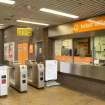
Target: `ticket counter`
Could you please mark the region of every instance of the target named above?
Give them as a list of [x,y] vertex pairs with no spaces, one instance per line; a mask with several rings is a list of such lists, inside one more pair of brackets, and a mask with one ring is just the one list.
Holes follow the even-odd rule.
[[[101,35],[97,33],[97,34],[98,35],[94,36],[79,38],[73,38],[61,40],[58,41],[63,43],[57,43],[58,40],[55,40],[55,47],[56,45],[54,52],[56,61],[57,59],[59,63],[60,62],[58,79],[62,85],[63,84],[64,86],[68,86],[71,88],[76,89],[82,91],[84,91],[88,93],[93,93],[103,95],[105,95],[104,87],[105,83],[105,57],[104,59],[105,54],[104,45],[105,41],[103,41],[105,38],[104,34],[102,35],[101,33]],[[68,41],[69,40],[71,41]],[[58,50],[60,51],[57,51]]]

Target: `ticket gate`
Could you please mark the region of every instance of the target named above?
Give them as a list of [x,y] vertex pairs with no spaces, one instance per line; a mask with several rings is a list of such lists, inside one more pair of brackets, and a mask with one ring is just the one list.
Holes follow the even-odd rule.
[[13,64],[11,67],[9,74],[10,74],[10,86],[21,92],[26,92],[27,90],[27,66],[25,65]]
[[37,88],[44,88],[45,83],[44,80],[44,64],[40,63],[38,64],[35,62],[29,62],[31,63],[27,63],[28,71],[28,84],[33,86]]
[[8,78],[9,80],[8,75],[8,66],[0,66],[0,96],[4,96],[8,95]]

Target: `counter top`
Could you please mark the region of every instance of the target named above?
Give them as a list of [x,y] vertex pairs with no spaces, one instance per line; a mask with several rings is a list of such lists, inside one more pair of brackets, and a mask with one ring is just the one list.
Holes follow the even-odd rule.
[[105,66],[101,66],[88,64],[70,64],[71,66],[69,72],[67,74],[77,75],[78,76],[90,78],[100,80],[104,80],[105,82]]

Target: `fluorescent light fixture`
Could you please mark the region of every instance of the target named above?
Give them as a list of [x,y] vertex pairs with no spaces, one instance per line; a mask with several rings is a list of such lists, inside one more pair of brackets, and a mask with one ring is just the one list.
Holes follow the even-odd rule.
[[3,26],[5,24],[0,24],[0,26]]
[[42,23],[30,21],[21,20],[17,20],[17,22],[26,23],[30,24],[41,25],[48,26],[49,24]]
[[65,13],[63,12],[58,11],[50,9],[45,8],[41,8],[40,11],[48,13],[51,13],[57,15],[63,16],[71,18],[79,18],[79,16],[74,15]]
[[5,28],[4,24],[0,24],[0,29],[4,29]]
[[10,4],[11,5],[15,4],[15,1],[11,0],[0,0],[0,3]]

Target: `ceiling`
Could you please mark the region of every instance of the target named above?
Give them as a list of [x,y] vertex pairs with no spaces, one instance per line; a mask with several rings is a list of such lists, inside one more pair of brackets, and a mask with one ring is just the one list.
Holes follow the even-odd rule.
[[47,23],[51,25],[55,25],[62,24],[68,22],[72,22],[76,20],[77,19],[73,19],[60,16],[55,15],[42,12],[39,11],[40,8],[47,8],[64,12],[76,15],[80,17],[79,20],[87,18],[92,17],[99,15],[105,14],[105,0],[15,0],[16,2],[16,4],[11,6],[11,5],[4,4],[0,4],[0,24],[6,24],[6,26],[11,25],[15,25],[17,19],[21,19],[23,18],[28,19],[34,21],[45,23]]

